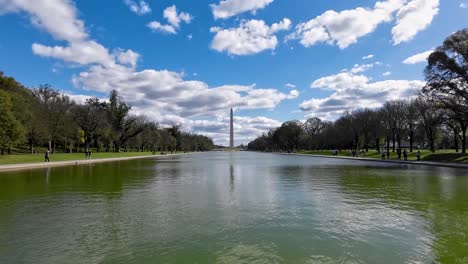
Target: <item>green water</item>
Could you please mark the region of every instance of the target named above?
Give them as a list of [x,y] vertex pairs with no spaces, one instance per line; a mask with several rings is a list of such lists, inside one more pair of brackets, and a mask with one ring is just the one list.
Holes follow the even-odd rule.
[[25,171],[0,173],[0,263],[380,263],[468,263],[468,171],[446,168],[400,165],[333,159],[240,152],[216,152],[164,158],[128,161]]

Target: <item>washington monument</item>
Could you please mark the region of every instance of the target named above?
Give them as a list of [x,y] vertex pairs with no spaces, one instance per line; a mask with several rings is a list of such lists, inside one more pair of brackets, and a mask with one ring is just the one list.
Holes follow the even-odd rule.
[[231,107],[230,114],[230,148],[233,148],[234,146],[234,136],[233,119],[233,110]]

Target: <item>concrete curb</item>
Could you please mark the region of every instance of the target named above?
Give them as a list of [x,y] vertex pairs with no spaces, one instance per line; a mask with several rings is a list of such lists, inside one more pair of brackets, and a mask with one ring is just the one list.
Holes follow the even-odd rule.
[[8,171],[21,170],[33,169],[40,168],[46,168],[62,166],[81,165],[99,163],[131,160],[140,159],[159,158],[164,157],[184,155],[193,153],[175,153],[177,154],[157,155],[152,155],[138,156],[128,157],[108,158],[98,159],[82,160],[60,161],[54,162],[32,163],[12,164],[4,165],[0,165],[0,172]]
[[417,161],[392,160],[384,160],[372,158],[357,158],[342,156],[330,156],[326,155],[308,154],[292,154],[282,153],[278,153],[276,154],[284,155],[303,156],[314,157],[325,158],[342,159],[351,160],[368,161],[384,163],[400,164],[413,165],[434,166],[441,167],[468,169],[468,164],[446,163],[439,162]]

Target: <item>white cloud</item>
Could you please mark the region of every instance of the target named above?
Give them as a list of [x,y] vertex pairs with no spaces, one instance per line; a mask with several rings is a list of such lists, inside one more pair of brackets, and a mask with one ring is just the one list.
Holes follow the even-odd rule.
[[389,71],[382,73],[382,76],[387,77],[385,76],[390,76],[392,73]]
[[140,56],[138,53],[134,52],[131,50],[124,51],[120,49],[119,49],[115,51],[114,54],[116,58],[119,63],[129,65],[133,67],[135,67]]
[[124,0],[124,3],[129,7],[132,12],[138,15],[143,15],[151,12],[151,8],[150,7],[145,1],[141,0],[140,0],[138,4],[136,1],[130,0]]
[[147,24],[147,25],[151,30],[155,31],[159,31],[165,33],[173,34],[177,34],[177,32],[175,28],[171,25],[166,24],[164,25],[157,21],[153,21]]
[[416,54],[407,58],[402,62],[405,64],[414,64],[427,62],[427,59],[434,50],[429,50],[424,52]]
[[62,60],[68,62],[72,63],[76,63],[84,65],[96,63],[105,64],[107,65],[113,63],[113,59],[110,55],[107,49],[98,43],[89,39],[88,41],[83,41],[71,42],[69,46],[65,47],[61,46],[46,46],[41,44],[35,43],[32,46],[33,53],[40,56],[45,57],[50,57]]
[[362,75],[356,75],[350,72],[342,72],[337,74],[320,78],[316,80],[311,84],[311,88],[318,88],[336,90],[340,90],[348,88],[356,88],[364,86],[370,81],[366,76]]
[[417,33],[427,28],[431,23],[434,17],[438,14],[439,8],[439,0],[412,0],[399,10],[396,17],[396,25],[392,29],[393,41],[395,45],[412,40]]
[[396,23],[392,30],[393,41],[395,45],[409,41],[419,32],[425,29],[432,22],[433,18],[438,12],[439,0],[383,0],[375,3],[373,8],[358,7],[354,9],[339,11],[329,10],[309,21],[296,26],[296,31],[288,36],[286,40],[297,39],[304,47],[309,47],[319,43],[326,43],[332,45],[336,45],[343,49],[355,43],[357,43],[358,39],[375,31],[380,24],[392,22],[396,18]]
[[459,6],[461,8],[468,8],[468,4],[461,2]]
[[293,90],[288,94],[282,93],[275,89],[270,88],[260,89],[252,85],[227,85],[215,87],[209,87],[206,83],[199,81],[183,80],[183,74],[164,70],[160,71],[149,69],[141,71],[136,71],[121,65],[116,65],[112,67],[105,67],[96,65],[74,77],[73,81],[76,87],[89,90],[105,93],[117,88],[130,102],[137,103],[141,107],[149,105],[151,110],[171,113],[186,117],[199,116],[214,116],[232,107],[240,109],[272,109],[283,100],[297,98],[298,92]]
[[[38,43],[32,43],[32,50],[34,54],[44,57],[50,57],[74,64],[84,65],[91,64],[98,64],[110,66],[118,62],[127,63],[127,62],[116,61],[115,54],[110,54],[107,48],[95,41],[90,39],[82,20],[78,19],[76,7],[69,0],[37,0],[33,1],[21,0],[11,0],[7,2],[0,0],[0,14],[11,12],[23,12],[29,15],[32,24],[52,35],[55,39],[67,42],[68,46],[48,46]],[[135,57],[135,52],[128,50],[127,54],[133,53]]]
[[297,25],[294,33],[289,35],[287,39],[299,39],[303,46],[308,47],[323,42],[330,44],[336,44],[342,49],[357,42],[359,38],[364,36],[374,31],[380,23],[389,22],[393,19],[393,13],[400,9],[404,4],[406,0],[388,0],[376,3],[373,9],[359,7],[355,9],[346,10],[339,12],[329,10],[317,17],[307,22]]
[[245,12],[250,11],[254,13],[258,10],[264,8],[273,2],[273,0],[221,0],[219,4],[211,4],[212,12],[215,19],[225,19]]
[[296,87],[296,85],[294,84],[289,83],[285,84],[285,87],[293,89],[297,88]]
[[301,110],[309,114],[307,116],[318,116],[327,119],[335,119],[347,111],[351,111],[360,108],[365,107],[374,108],[382,106],[387,100],[393,100],[415,96],[425,84],[423,81],[415,80],[388,80],[377,82],[371,82],[370,78],[361,74],[358,75],[348,71],[324,77],[314,81],[311,85],[311,88],[318,89],[323,89],[333,91],[328,97],[322,98],[313,98],[309,100],[303,101],[300,105]]
[[211,27],[211,32],[216,33],[211,44],[211,48],[220,52],[226,52],[231,55],[247,55],[259,53],[266,50],[274,50],[278,43],[277,37],[275,35],[278,31],[287,30],[291,27],[291,21],[285,17],[281,22],[272,24],[270,27],[262,20],[255,20],[241,21],[240,27],[236,28],[223,29],[216,27]]
[[85,30],[83,21],[76,18],[76,7],[67,0],[45,1],[39,0],[35,1],[29,0],[0,0],[0,14],[14,12],[24,12],[28,13],[32,24],[48,32],[56,39],[69,41],[69,42],[86,39],[88,35]]
[[370,55],[364,56],[362,58],[363,60],[370,59],[371,59],[375,56],[372,54],[368,54]]
[[376,65],[381,65],[377,63],[371,63],[369,64],[355,64],[351,70],[349,71],[352,73],[359,73],[367,71],[373,68],[375,64]]
[[185,12],[178,13],[175,5],[166,8],[163,12],[163,17],[167,20],[168,24],[162,24],[157,21],[153,21],[147,24],[148,27],[153,30],[171,34],[176,34],[180,27],[181,22],[188,24],[192,21],[193,17],[189,14]]
[[175,5],[172,5],[164,10],[163,15],[171,25],[177,28],[179,28],[181,22],[184,22],[188,24],[190,23],[192,19],[191,15],[185,12],[178,13]]

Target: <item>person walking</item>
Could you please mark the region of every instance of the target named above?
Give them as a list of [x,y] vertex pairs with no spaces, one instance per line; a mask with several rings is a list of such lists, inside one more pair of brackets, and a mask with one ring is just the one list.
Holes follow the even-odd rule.
[[381,155],[382,160],[386,160],[385,159],[386,154],[384,150]]
[[420,161],[421,153],[419,149],[416,154],[417,160],[418,161]]
[[50,152],[51,151],[47,150],[44,155],[44,162],[50,162],[50,157],[49,159],[50,153]]
[[406,161],[408,160],[408,153],[406,149],[404,149],[403,154],[405,162]]
[[401,160],[401,158],[402,152],[400,148],[398,148],[397,151],[397,155],[399,160]]

